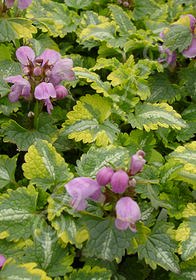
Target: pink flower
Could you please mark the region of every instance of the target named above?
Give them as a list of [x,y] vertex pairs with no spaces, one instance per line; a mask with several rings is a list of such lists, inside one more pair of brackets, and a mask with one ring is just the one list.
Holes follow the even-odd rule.
[[15,84],[11,87],[11,91],[8,96],[11,102],[15,102],[18,101],[19,97],[22,96],[28,98],[30,96],[31,86],[28,80],[24,79],[22,76],[18,75],[16,76],[11,76],[7,78],[3,79],[6,81]]
[[121,197],[117,202],[116,207],[115,205],[116,213],[116,218],[115,223],[116,227],[120,230],[125,230],[129,227],[131,231],[135,232],[137,231],[136,229],[135,222],[139,220],[141,216],[141,214],[140,209],[138,205],[132,198],[128,197]]
[[108,184],[108,182],[109,184],[114,173],[113,169],[109,167],[103,167],[105,168],[100,169],[97,174],[96,177],[96,179],[98,183],[100,186],[104,186]]
[[129,181],[129,177],[125,171],[121,170],[120,171],[116,171],[112,177],[111,178],[111,187],[113,192],[118,193],[123,193],[126,189]]
[[100,187],[96,180],[86,177],[77,177],[79,178],[75,178],[65,185],[65,187],[67,191],[73,198],[71,204],[72,207],[79,211],[80,211],[84,210],[87,206],[88,203],[85,199],[89,197],[93,199],[99,200],[99,196],[101,195]]
[[140,172],[142,171],[143,167],[146,162],[146,160],[142,158],[144,157],[142,156],[145,156],[145,152],[141,150],[139,150],[136,154],[131,157],[131,162],[130,166],[129,171],[128,171],[130,175],[135,175]]
[[56,96],[56,92],[54,87],[53,84],[44,82],[42,82],[37,86],[36,86],[34,94],[35,98],[39,100],[43,100],[47,99],[51,97],[55,98]]
[[0,255],[0,270],[6,261],[5,257],[1,254]]

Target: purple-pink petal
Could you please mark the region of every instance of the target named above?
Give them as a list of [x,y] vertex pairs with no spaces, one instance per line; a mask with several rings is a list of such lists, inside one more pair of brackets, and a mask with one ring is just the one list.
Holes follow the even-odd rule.
[[21,46],[23,47],[18,48],[16,52],[17,59],[23,64],[21,65],[28,65],[29,60],[33,62],[34,62],[35,57],[35,53],[34,52],[30,47],[26,46]]
[[196,56],[196,39],[194,36],[192,40],[191,46],[190,46],[185,50],[182,52],[183,56],[190,58],[192,58]]
[[18,0],[17,3],[17,7],[23,10],[24,9],[28,8],[28,6],[32,4],[32,0]]
[[78,211],[82,211],[87,207],[88,203],[85,199],[81,199],[73,198],[70,204],[70,206],[74,208]]
[[71,81],[75,79],[75,74],[73,70],[70,69],[73,67],[73,61],[70,59],[61,59],[55,63],[53,68],[51,72],[50,81],[52,83],[55,85],[57,85],[64,79]]
[[47,110],[49,114],[51,114],[51,110],[53,110],[53,106],[49,98],[48,97],[45,101],[45,104],[43,105],[47,106]]
[[6,259],[1,253],[0,256],[0,268],[2,268],[2,267],[6,261]]
[[13,7],[14,5],[15,0],[5,0],[5,6],[9,9]]
[[50,83],[43,82],[41,83],[37,86],[36,86],[34,94],[35,98],[39,100],[46,99],[50,98],[51,97],[55,98],[56,96],[56,92],[54,86]]
[[60,60],[61,55],[59,55],[61,54],[53,50],[48,49],[46,50],[41,54],[39,58],[43,59],[42,67],[47,61],[50,65],[54,65],[58,60]]
[[129,226],[130,223],[125,221],[119,220],[121,219],[116,218],[115,221],[115,226],[120,230],[126,230]]

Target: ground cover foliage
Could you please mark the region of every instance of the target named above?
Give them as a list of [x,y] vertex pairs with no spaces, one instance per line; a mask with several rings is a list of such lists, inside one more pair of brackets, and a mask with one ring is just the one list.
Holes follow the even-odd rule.
[[[31,279],[35,280],[86,279],[138,280],[157,279],[184,280],[196,279],[196,81],[196,52],[195,33],[196,0],[135,0],[131,1],[101,0],[33,0],[28,7],[21,6],[23,1],[6,1],[0,1],[1,16],[0,21],[0,128],[1,141],[0,152],[0,268],[0,279]],[[140,206],[134,218],[131,211],[129,219],[123,218],[116,204],[126,196],[135,202],[131,207]],[[122,175],[117,184],[110,179],[102,185],[103,175],[98,181],[98,172],[106,167],[113,173]],[[50,63],[50,56],[45,60],[47,48],[60,54],[57,60]],[[102,199],[93,196],[91,187],[96,187],[99,181]],[[87,194],[82,193],[83,181],[91,182]],[[134,156],[139,157],[141,166],[134,171]],[[57,63],[65,65],[66,76],[57,67]],[[77,186],[82,188],[72,193],[69,188]],[[127,179],[124,190],[119,190]],[[26,86],[29,91],[24,93]]]

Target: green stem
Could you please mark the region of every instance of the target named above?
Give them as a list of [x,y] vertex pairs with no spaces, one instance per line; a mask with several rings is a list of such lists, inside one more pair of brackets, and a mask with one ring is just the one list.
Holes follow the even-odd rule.
[[39,114],[39,102],[36,98],[36,101],[34,109],[34,128],[36,128],[37,130],[38,126]]

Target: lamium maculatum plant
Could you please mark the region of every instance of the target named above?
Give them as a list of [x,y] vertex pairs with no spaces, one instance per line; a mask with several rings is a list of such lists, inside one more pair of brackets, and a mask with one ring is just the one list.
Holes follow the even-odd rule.
[[124,280],[128,279],[147,280],[151,279],[188,280],[196,278],[196,248],[195,243],[196,221],[196,66],[196,2],[192,0],[95,0],[26,0],[0,0],[0,172],[0,280],[21,279],[44,280],[69,280],[82,279]]

